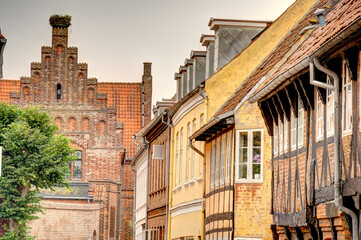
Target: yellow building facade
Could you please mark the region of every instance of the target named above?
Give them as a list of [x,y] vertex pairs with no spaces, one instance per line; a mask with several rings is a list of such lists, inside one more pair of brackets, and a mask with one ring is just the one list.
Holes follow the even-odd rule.
[[243,81],[247,79],[252,73],[262,62],[277,46],[294,27],[299,22],[301,18],[305,16],[317,0],[298,0],[292,5],[273,23],[235,58],[216,73],[206,80],[205,90],[208,98],[207,119],[211,118],[237,89]]
[[[177,105],[170,109],[169,115],[172,121],[171,140],[171,150],[169,184],[169,201],[168,224],[168,239],[176,239],[189,240],[202,239],[203,231],[203,207],[204,203],[203,194],[204,185],[203,178],[203,160],[201,156],[191,149],[188,145],[188,137],[204,124],[204,105],[205,99],[198,93],[198,88],[193,91],[184,99],[178,102]],[[194,146],[201,149],[203,144],[199,143]]]

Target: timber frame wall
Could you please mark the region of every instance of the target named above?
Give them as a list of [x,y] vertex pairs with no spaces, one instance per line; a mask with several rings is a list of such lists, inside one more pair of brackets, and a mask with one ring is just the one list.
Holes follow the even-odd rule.
[[[259,102],[260,107],[269,132],[273,139],[272,176],[272,211],[275,227],[272,228],[275,239],[351,239],[351,219],[337,210],[333,202],[334,196],[333,186],[334,182],[334,145],[333,141],[334,135],[327,135],[327,94],[325,90],[310,85],[309,69],[306,70],[292,77]],[[360,217],[361,169],[360,134],[361,128],[360,123],[360,66],[359,62],[360,56],[359,38],[355,38],[346,44],[334,46],[332,50],[323,55],[320,59],[322,63],[339,76],[340,80],[340,106],[343,106],[343,87],[342,83],[347,71],[351,78],[352,94],[352,112],[351,131],[343,133],[340,125],[341,137],[341,189],[343,205],[351,209]],[[298,118],[304,117],[303,126],[303,144],[298,147],[298,133],[296,129],[296,148],[291,147],[291,125],[292,113],[295,117],[298,130]],[[319,95],[322,101],[323,123],[323,139],[317,140],[316,133],[317,129],[316,122],[317,100]],[[287,136],[283,140],[288,142],[283,152],[275,151],[275,145],[282,136],[275,137],[279,132],[273,130],[281,124],[288,126]],[[316,70],[316,80],[327,82],[327,76]],[[342,117],[345,109],[341,108],[340,112],[341,126],[344,121]],[[303,110],[303,116],[298,116],[300,106]],[[279,145],[278,149],[285,147]]]
[[[206,183],[205,190],[205,240],[218,239],[233,239],[234,225],[234,170],[233,149],[234,151],[233,132],[233,125],[232,128],[225,129],[219,128],[223,130],[206,141],[206,174],[205,179]],[[228,144],[225,148],[223,160],[230,156],[230,165],[227,166],[225,159],[223,169],[220,165],[222,161],[220,161],[221,155],[221,153],[212,153],[213,150],[217,150],[211,146],[222,139],[230,145],[230,155],[227,152]],[[228,179],[226,172],[228,167],[229,167],[229,172]],[[228,136],[230,133],[230,141],[226,141]],[[219,172],[224,169],[224,175]],[[214,170],[213,175],[211,170],[212,166]],[[218,154],[218,158],[214,155],[212,154]],[[212,162],[211,157],[215,157]],[[216,166],[219,166],[218,170]],[[217,181],[217,175],[219,176]],[[213,179],[213,185],[212,182],[212,177]]]

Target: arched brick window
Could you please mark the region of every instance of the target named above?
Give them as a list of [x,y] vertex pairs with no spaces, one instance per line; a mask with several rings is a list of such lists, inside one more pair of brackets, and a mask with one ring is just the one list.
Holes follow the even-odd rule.
[[63,121],[62,120],[60,117],[56,117],[58,118],[55,118],[55,123],[58,128],[58,130],[62,130]]
[[24,87],[23,89],[24,101],[27,103],[31,102],[30,101],[30,88],[28,87]]
[[76,158],[74,161],[70,162],[69,163],[69,167],[70,173],[72,178],[80,179],[81,178],[82,166],[82,151],[78,150],[77,149],[74,153],[74,155]]
[[104,136],[106,132],[106,122],[103,120],[102,119],[99,123],[98,128],[98,132],[99,136]]
[[75,131],[76,129],[76,121],[74,117],[70,117],[72,118],[69,118],[68,123],[68,129],[71,131]]
[[82,130],[85,131],[89,131],[90,129],[90,122],[89,118],[85,117],[84,119],[83,117],[82,124]]
[[88,88],[87,91],[87,98],[86,96],[87,100],[88,105],[89,104],[93,104],[94,102],[95,96],[95,92],[94,88]]

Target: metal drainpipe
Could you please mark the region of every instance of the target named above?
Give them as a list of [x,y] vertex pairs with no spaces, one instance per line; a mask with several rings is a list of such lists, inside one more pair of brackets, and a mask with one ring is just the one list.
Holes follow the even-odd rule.
[[124,156],[121,162],[121,167],[120,172],[121,170],[120,177],[120,188],[119,195],[120,193],[119,200],[119,213],[118,230],[118,236],[120,240],[121,226],[121,209],[122,193],[122,178],[123,170],[122,172],[123,168],[123,163],[125,160],[126,154],[127,152],[125,148]]
[[[339,79],[336,73],[322,66],[317,58],[313,58],[310,62],[310,84],[321,87],[333,90],[335,94],[334,95],[334,115],[335,119],[334,124],[334,132],[335,130],[334,139],[335,158],[334,163],[334,181],[335,179],[334,188],[334,199],[335,205],[339,211],[343,212],[352,217],[352,233],[353,239],[359,239],[358,234],[358,222],[357,215],[351,210],[343,206],[341,202],[340,189],[341,185],[340,184],[340,146],[340,130],[339,132],[340,121],[339,110],[340,112],[339,87]],[[333,79],[334,81],[333,89],[330,88],[331,85],[327,84],[329,86],[324,86],[325,83],[319,82],[314,80],[314,66],[319,70],[327,75]]]
[[171,136],[171,128],[174,127],[170,124],[170,120],[169,116],[166,123],[164,120],[165,113],[164,115],[163,113],[162,119],[162,123],[167,125],[168,126],[168,130],[167,149],[167,160],[166,165],[167,163],[166,170],[166,222],[164,236],[165,236],[165,240],[167,240],[168,234],[168,221],[169,213],[168,215],[169,209],[169,181],[170,163],[170,154]]

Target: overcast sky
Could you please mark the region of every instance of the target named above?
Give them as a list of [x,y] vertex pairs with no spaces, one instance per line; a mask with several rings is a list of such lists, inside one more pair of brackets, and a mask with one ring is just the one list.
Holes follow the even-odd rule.
[[78,47],[78,61],[88,63],[88,77],[95,77],[102,82],[134,82],[141,81],[143,62],[152,62],[153,88],[153,105],[158,100],[171,97],[175,94],[176,84],[173,77],[178,68],[189,55],[191,50],[204,50],[199,41],[201,34],[212,34],[208,26],[208,22],[211,17],[250,20],[274,20],[295,1],[293,0],[146,0],[4,0],[0,0],[0,25],[2,34],[8,39],[4,54],[4,79],[18,79],[22,76],[30,76],[30,62],[40,62],[41,46],[51,46],[51,27],[48,20],[51,15],[55,14],[72,15],[72,25],[69,29],[69,45]]

